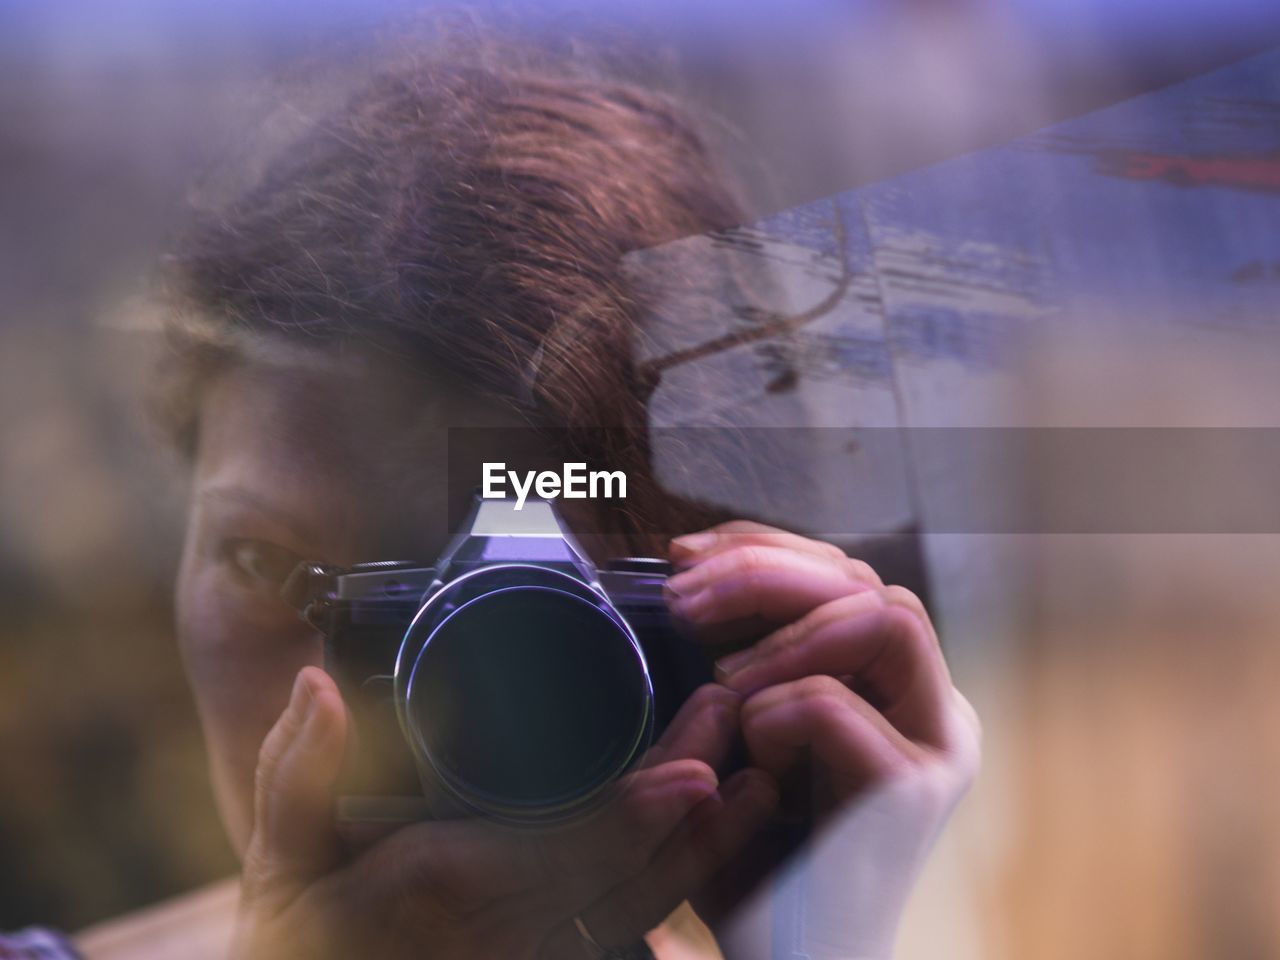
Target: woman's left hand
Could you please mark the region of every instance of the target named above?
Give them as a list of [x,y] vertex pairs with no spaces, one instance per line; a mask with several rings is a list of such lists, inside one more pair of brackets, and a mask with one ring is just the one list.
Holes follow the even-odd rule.
[[[737,521],[672,541],[671,557],[681,571],[668,581],[668,604],[708,642],[751,625],[764,639],[717,661],[719,682],[742,697],[740,728],[752,763],[786,783],[810,763],[818,834],[802,861],[815,874],[808,883],[807,926],[837,950],[859,950],[858,956],[889,956],[900,908],[937,833],[978,771],[981,729],[972,707],[954,687],[929,616],[919,598],[905,588],[885,585],[873,569],[830,545],[759,524]],[[820,945],[808,944],[815,956],[826,955]]]

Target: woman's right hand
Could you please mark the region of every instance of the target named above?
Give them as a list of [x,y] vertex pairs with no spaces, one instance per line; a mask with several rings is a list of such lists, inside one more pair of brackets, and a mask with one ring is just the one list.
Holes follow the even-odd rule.
[[771,778],[756,770],[744,770],[718,785],[712,765],[737,727],[737,701],[720,689],[706,688],[688,702],[663,739],[658,762],[630,775],[615,799],[588,820],[553,831],[516,830],[479,820],[421,822],[401,829],[349,859],[332,821],[331,794],[342,760],[348,719],[334,681],[318,667],[306,667],[297,676],[289,706],[264,741],[257,768],[254,829],[244,860],[241,903],[232,953],[233,960],[322,960],[360,956],[443,960],[500,957],[515,960],[583,960],[593,955],[572,921],[579,915],[599,944],[611,949],[637,941],[701,886],[766,821],[777,799]]

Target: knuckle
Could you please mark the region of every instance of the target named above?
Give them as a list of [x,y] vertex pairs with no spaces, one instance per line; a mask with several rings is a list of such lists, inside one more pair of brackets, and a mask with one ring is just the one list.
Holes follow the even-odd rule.
[[821,707],[829,702],[842,703],[847,696],[848,690],[840,681],[830,675],[812,675],[796,681],[795,688],[798,698],[807,702],[814,707]]
[[853,580],[871,585],[875,587],[883,587],[883,582],[872,566],[864,561],[859,559],[845,556],[842,552],[836,550],[840,562],[844,565],[846,572]]
[[[834,544],[825,541],[817,540],[810,541],[816,546],[821,554],[831,559],[843,562],[851,560],[842,549]],[[871,569],[868,565],[862,564],[869,570]],[[855,561],[854,562],[861,563],[861,561]]]
[[767,688],[754,694],[746,699],[742,706],[739,721],[743,732],[747,733],[756,726],[759,717],[763,711],[767,709],[768,705],[776,699],[776,693],[772,690]]
[[740,698],[735,692],[720,684],[712,682],[701,684],[687,699],[686,703],[689,710],[699,713],[709,710],[736,704]]
[[753,578],[769,565],[769,554],[763,547],[756,545],[747,545],[733,549],[731,565],[735,572],[749,579]]
[[934,646],[931,631],[931,622],[922,604],[916,598],[914,606],[886,597],[885,615],[888,619],[886,623],[900,641],[916,647],[925,642],[930,646]]
[[884,590],[886,600],[894,604],[905,607],[921,615],[927,615],[923,601],[913,592],[905,587],[898,585],[888,585]]
[[271,742],[269,736],[259,749],[257,761],[254,773],[254,789],[258,795],[265,796],[271,792],[275,783],[279,752]]

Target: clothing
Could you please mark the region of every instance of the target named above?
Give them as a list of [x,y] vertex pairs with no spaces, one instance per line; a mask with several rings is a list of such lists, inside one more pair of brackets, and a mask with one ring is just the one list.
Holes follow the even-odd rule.
[[12,934],[0,934],[0,960],[82,960],[80,955],[62,935],[54,931],[41,928],[30,927]]

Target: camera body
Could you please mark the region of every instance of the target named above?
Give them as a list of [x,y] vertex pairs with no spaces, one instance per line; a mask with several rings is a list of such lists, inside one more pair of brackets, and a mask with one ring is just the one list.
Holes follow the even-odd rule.
[[477,500],[466,521],[434,564],[371,561],[346,569],[303,564],[284,585],[285,598],[325,635],[325,667],[336,680],[350,712],[354,735],[337,793],[336,814],[340,821],[395,823],[476,815],[516,824],[557,822],[584,814],[601,801],[615,781],[635,765],[691,692],[712,677],[708,660],[669,617],[662,591],[671,567],[657,558],[618,558],[596,568],[547,501]]

